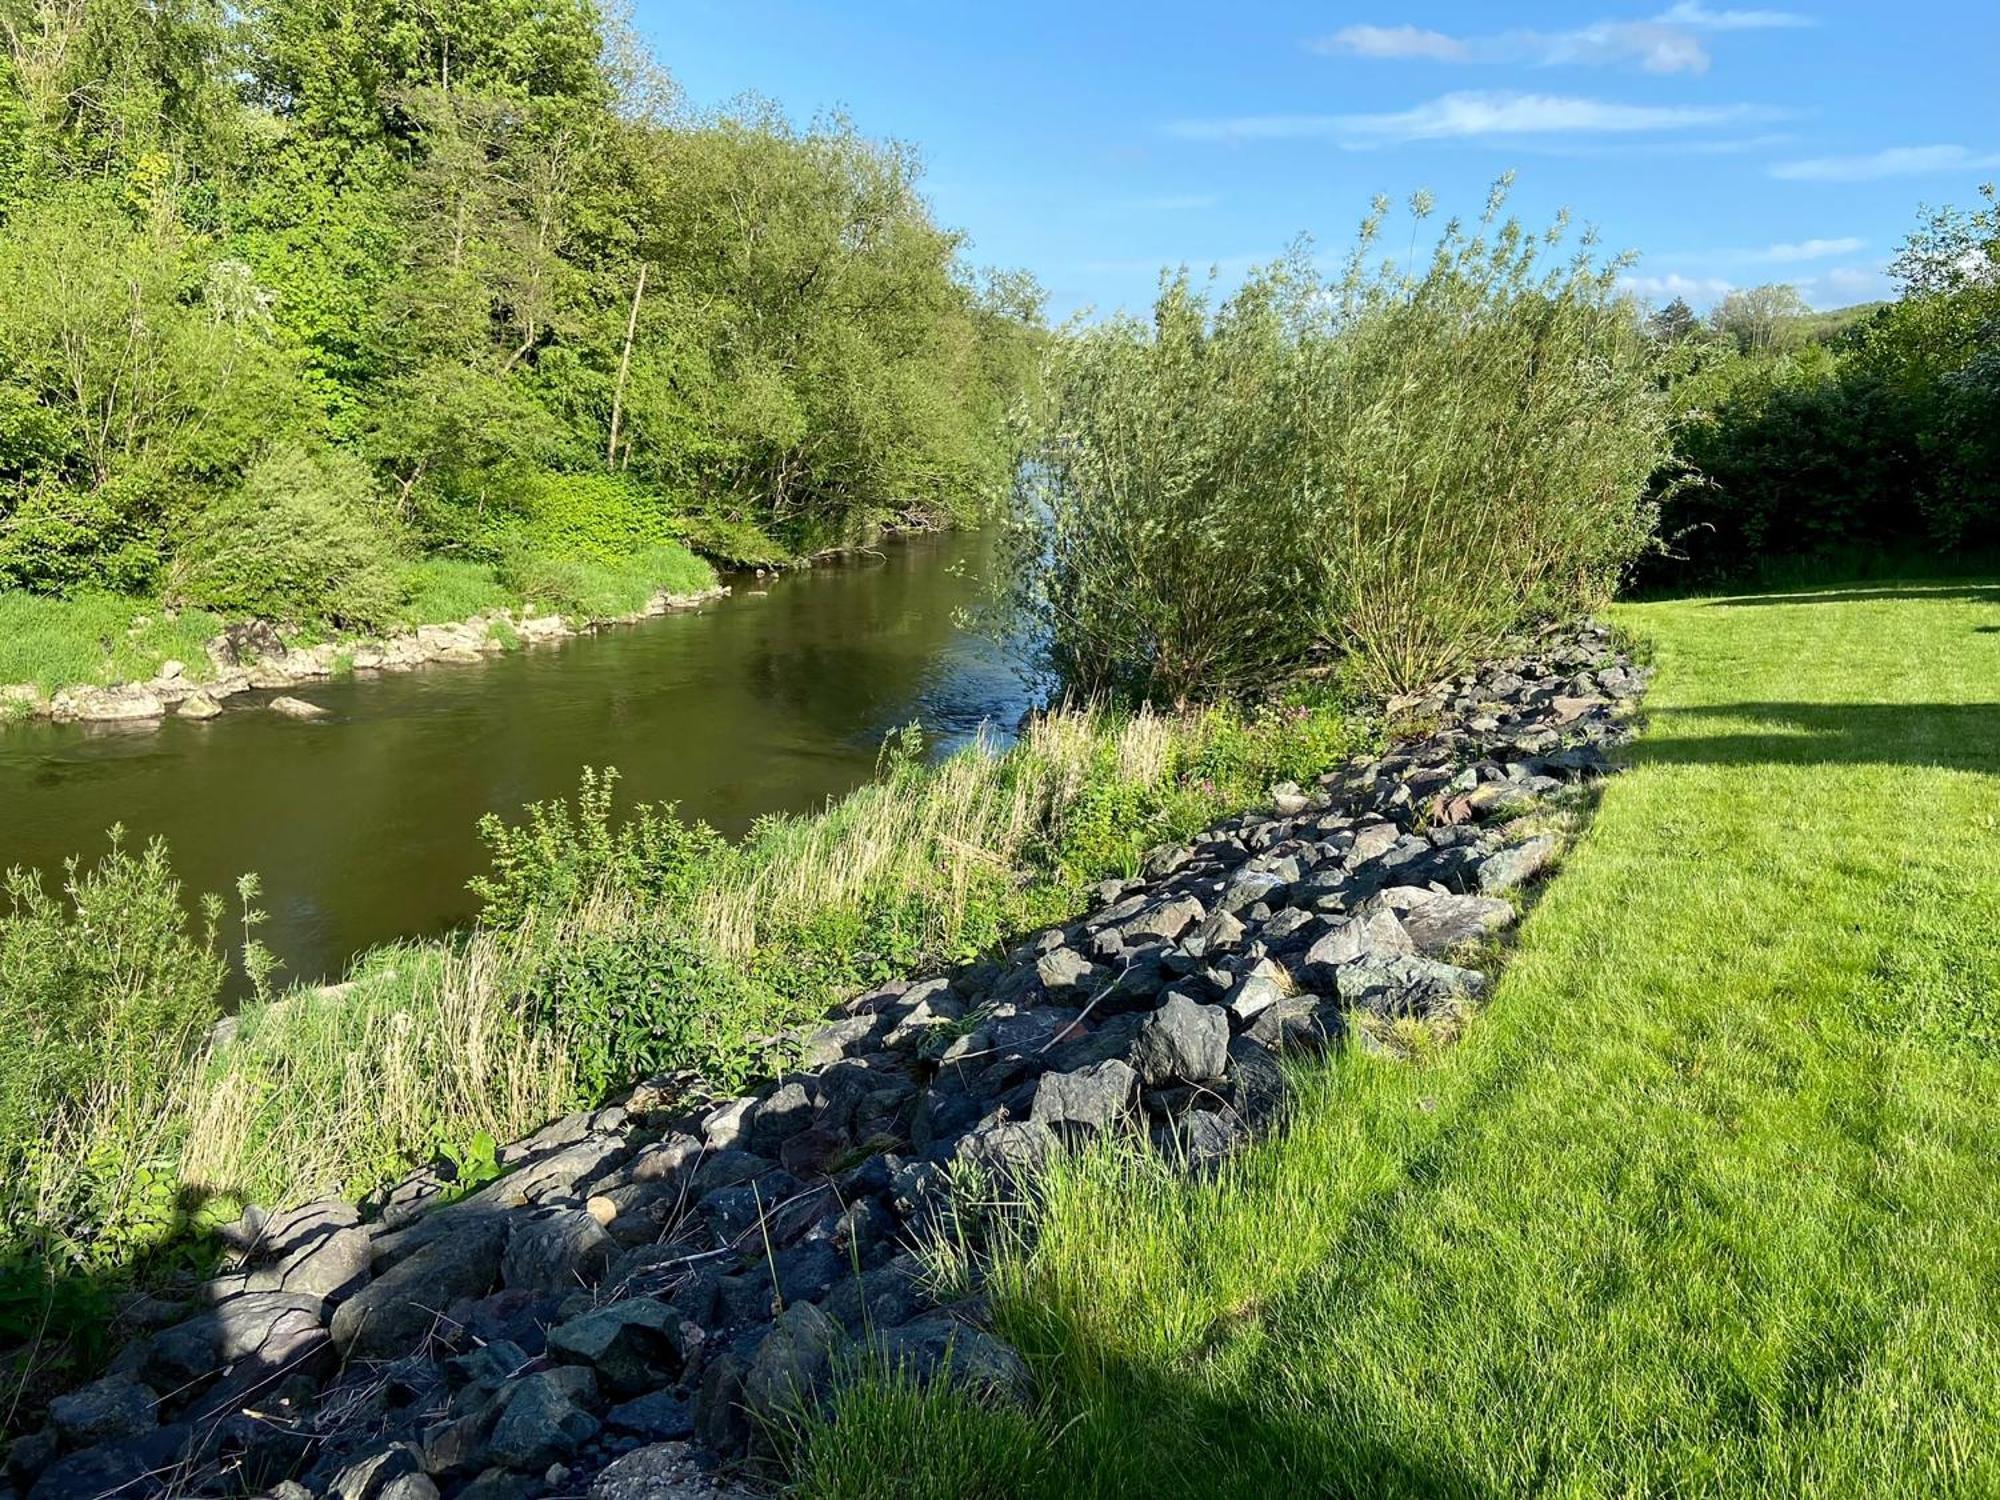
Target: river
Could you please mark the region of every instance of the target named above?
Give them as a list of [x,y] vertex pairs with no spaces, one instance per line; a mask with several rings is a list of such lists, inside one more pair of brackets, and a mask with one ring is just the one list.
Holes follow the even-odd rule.
[[959,610],[976,602],[992,546],[976,533],[894,541],[875,551],[767,580],[734,577],[734,594],[700,609],[466,664],[334,681],[294,691],[330,711],[323,721],[297,722],[239,700],[210,722],[169,720],[156,729],[37,723],[0,728],[0,868],[25,865],[59,881],[65,856],[99,854],[114,822],[133,845],[162,836],[189,891],[230,892],[240,872],[257,872],[269,921],[260,934],[294,979],[337,978],[354,954],[387,940],[438,933],[474,915],[466,882],[486,866],[474,825],[489,810],[513,817],[526,802],[571,794],[584,766],[617,766],[621,800],[665,800],[735,836],[763,813],[813,810],[872,776],[883,737],[903,723],[920,722],[940,749],[964,743],[986,723],[1010,731],[1028,697],[997,645],[960,625]]

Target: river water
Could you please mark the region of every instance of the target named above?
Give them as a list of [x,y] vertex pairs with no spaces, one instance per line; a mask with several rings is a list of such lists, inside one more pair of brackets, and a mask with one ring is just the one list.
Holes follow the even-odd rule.
[[939,748],[965,743],[985,723],[1011,731],[1028,697],[997,645],[960,625],[959,610],[976,602],[992,548],[976,533],[893,541],[880,550],[770,580],[736,577],[734,595],[696,610],[461,665],[317,684],[293,692],[331,711],[325,720],[297,723],[260,707],[267,694],[243,695],[210,722],[169,720],[156,729],[46,724],[0,727],[0,865],[40,868],[54,884],[69,853],[95,857],[116,822],[133,845],[162,836],[189,891],[230,892],[240,872],[260,874],[269,921],[260,934],[295,979],[336,978],[356,952],[393,938],[436,933],[474,914],[466,882],[486,867],[474,824],[488,810],[512,817],[525,802],[571,794],[584,766],[617,766],[621,800],[668,800],[734,836],[763,813],[813,810],[872,776],[883,737],[903,723],[922,722]]

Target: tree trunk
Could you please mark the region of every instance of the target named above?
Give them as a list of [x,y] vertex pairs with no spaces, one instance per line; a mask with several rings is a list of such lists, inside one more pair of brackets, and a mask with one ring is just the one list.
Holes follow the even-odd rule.
[[646,279],[647,265],[641,261],[636,280],[614,393],[607,447],[607,468],[615,469],[616,465],[623,396],[629,372],[629,366],[636,329],[636,322]]

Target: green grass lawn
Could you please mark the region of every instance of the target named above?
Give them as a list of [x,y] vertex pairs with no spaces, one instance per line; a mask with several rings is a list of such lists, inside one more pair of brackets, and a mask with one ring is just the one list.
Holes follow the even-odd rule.
[[1042,1375],[1051,1406],[1032,1423],[898,1390],[857,1391],[847,1424],[817,1433],[803,1460],[802,1489],[825,1494],[942,1494],[1051,1496],[1988,1496],[2000,1494],[2000,586],[1880,586],[1625,607],[1616,618],[1652,644],[1660,671],[1629,773],[1607,785],[1595,824],[1531,916],[1490,1006],[1456,1047],[1415,1067],[1353,1055],[1306,1075],[1296,1128],[1201,1185],[1106,1151],[1078,1162],[1055,1181],[1036,1249],[998,1268],[995,1315]]

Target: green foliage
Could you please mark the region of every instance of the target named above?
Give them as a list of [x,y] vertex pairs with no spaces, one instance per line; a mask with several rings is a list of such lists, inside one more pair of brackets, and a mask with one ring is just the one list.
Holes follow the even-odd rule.
[[1770,338],[1686,341],[1667,360],[1676,424],[1676,464],[1656,477],[1666,550],[1641,572],[1654,585],[1745,578],[1814,562],[1849,563],[1887,555],[1975,553],[2000,546],[2000,298],[2000,215],[1989,188],[1979,210],[1938,210],[1912,235],[1895,267],[1905,287],[1901,298],[1819,329],[1816,320],[1786,315]]
[[679,544],[668,542],[614,563],[564,556],[552,556],[523,547],[508,551],[497,568],[498,575],[514,594],[539,609],[582,619],[614,618],[639,612],[659,593],[682,594],[698,592],[713,585],[714,571]]
[[622,925],[611,931],[585,930],[551,945],[523,1000],[529,1018],[567,1043],[584,1097],[594,1099],[632,1080],[675,1069],[693,1069],[719,1089],[736,1089],[755,1072],[770,1071],[776,1056],[763,1038],[797,1014],[741,968],[717,961],[669,918]]
[[201,610],[169,611],[157,601],[92,591],[61,598],[0,590],[0,683],[33,683],[48,695],[73,684],[99,684],[150,679],[169,658],[182,661],[189,677],[200,680],[212,669],[203,648],[222,626],[219,617]]
[[1343,278],[1322,285],[1304,252],[1259,274],[1215,314],[1180,278],[1166,283],[1150,325],[1127,319],[1076,333],[1053,354],[1045,379],[1051,411],[1019,518],[1015,601],[1048,644],[1049,665],[1071,689],[1174,702],[1247,690],[1306,665],[1314,651],[1340,650],[1370,687],[1406,689],[1476,657],[1525,619],[1602,600],[1651,532],[1643,485],[1665,453],[1665,407],[1649,377],[1649,353],[1615,291],[1616,263],[1595,263],[1588,240],[1576,258],[1550,265],[1563,225],[1540,237],[1498,218],[1504,183],[1474,233],[1448,226],[1423,270],[1367,267],[1387,211],[1378,201]]
[[313,625],[386,620],[378,577],[337,580],[344,597],[323,608],[222,552],[251,527],[241,486],[261,454],[327,447],[367,466],[379,500],[354,513],[342,483],[293,486],[315,542],[354,547],[359,571],[405,549],[481,562],[545,560],[534,590],[582,613],[629,610],[668,545],[684,541],[735,561],[776,562],[895,523],[934,524],[978,514],[1006,490],[1015,454],[1003,417],[1029,378],[1040,294],[1019,276],[977,281],[960,266],[961,238],[931,221],[910,151],[867,141],[838,119],[803,131],[762,107],[738,117],[697,116],[596,2],[265,0],[234,10],[203,0],[113,0],[64,8],[7,0],[0,77],[0,499],[0,590],[140,589],[197,577],[196,596]]
[[704,866],[715,860],[726,845],[706,823],[684,824],[672,805],[639,804],[625,819],[613,822],[613,803],[618,774],[614,767],[600,771],[585,767],[574,804],[564,800],[531,804],[521,825],[512,827],[493,813],[481,818],[479,832],[489,851],[491,873],[470,883],[482,902],[482,919],[493,926],[513,926],[535,911],[563,911],[600,889],[608,886],[653,902],[684,899],[695,887]]
[[217,905],[209,904],[203,928],[191,925],[161,843],[130,855],[114,828],[110,850],[93,867],[70,861],[62,895],[52,895],[31,872],[10,871],[5,880],[10,910],[0,917],[0,1154],[9,1187],[0,1197],[0,1224],[9,1240],[28,1234],[54,1237],[64,1256],[115,1256],[163,1236],[177,1221],[168,1147],[145,1129],[178,1084],[193,1046],[218,1015],[224,963],[216,948]]
[[204,507],[193,519],[175,569],[174,592],[182,600],[232,613],[361,630],[382,629],[396,619],[402,602],[395,564],[385,533],[371,522],[375,503],[371,476],[360,462],[343,453],[284,446],[271,451],[251,466],[239,490]]

